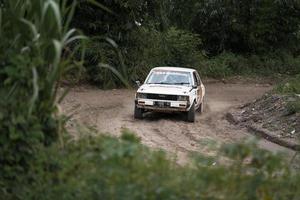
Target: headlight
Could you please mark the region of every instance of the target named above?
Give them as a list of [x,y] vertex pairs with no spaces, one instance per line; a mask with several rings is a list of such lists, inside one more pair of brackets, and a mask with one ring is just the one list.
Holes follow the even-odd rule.
[[177,100],[180,101],[188,101],[189,100],[189,96],[178,96]]
[[145,99],[147,98],[147,94],[143,93],[137,93],[136,96],[136,98]]

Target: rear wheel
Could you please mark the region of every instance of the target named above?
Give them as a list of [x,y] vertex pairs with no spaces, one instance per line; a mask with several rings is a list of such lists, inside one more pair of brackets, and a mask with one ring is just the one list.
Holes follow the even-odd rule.
[[199,108],[197,110],[198,112],[203,113],[204,109],[204,98],[199,106]]
[[135,105],[134,112],[134,118],[137,119],[142,119],[143,117],[143,109],[137,107],[137,105]]
[[194,122],[195,120],[195,103],[193,103],[190,109],[186,114],[186,120],[189,122]]

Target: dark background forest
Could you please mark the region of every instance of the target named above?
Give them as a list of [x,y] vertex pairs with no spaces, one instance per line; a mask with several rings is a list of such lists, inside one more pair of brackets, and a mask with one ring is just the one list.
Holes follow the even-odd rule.
[[[257,75],[292,74],[299,73],[300,57],[300,2],[296,0],[207,0],[166,0],[162,1],[136,0],[98,0],[102,7],[83,1],[79,4],[73,20],[73,25],[83,31],[90,39],[87,45],[85,72],[81,78],[102,87],[115,87],[120,85],[119,79],[108,70],[101,69],[98,64],[105,63],[110,65],[120,71],[123,76],[130,82],[139,79],[143,79],[152,67],[165,65],[197,68],[204,77],[223,78],[234,75]],[[111,78],[112,74],[115,78]]]

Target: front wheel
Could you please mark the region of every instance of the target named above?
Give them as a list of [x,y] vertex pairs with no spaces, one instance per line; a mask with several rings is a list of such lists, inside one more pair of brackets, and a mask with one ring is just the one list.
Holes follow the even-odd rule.
[[186,114],[186,118],[188,122],[194,122],[195,120],[195,103],[193,103],[190,109]]
[[134,112],[134,118],[137,119],[142,119],[143,117],[143,110],[142,109],[137,107],[137,105],[135,105]]

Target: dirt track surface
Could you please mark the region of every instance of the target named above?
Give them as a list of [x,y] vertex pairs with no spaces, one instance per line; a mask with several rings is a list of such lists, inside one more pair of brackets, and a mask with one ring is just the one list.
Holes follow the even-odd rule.
[[[119,136],[122,129],[125,128],[129,129],[136,133],[141,139],[143,144],[156,149],[160,148],[172,153],[176,153],[178,161],[182,162],[186,161],[187,153],[198,151],[208,154],[213,153],[211,149],[202,144],[212,140],[218,144],[229,142],[236,142],[250,135],[246,130],[231,124],[224,117],[227,111],[232,108],[256,99],[267,91],[271,89],[271,85],[261,84],[247,84],[243,83],[237,84],[225,84],[221,82],[213,82],[209,83],[205,83],[206,89],[205,106],[203,114],[197,113],[195,123],[191,123],[185,122],[182,114],[172,114],[150,113],[142,120],[134,120],[133,115],[135,90],[128,90],[122,89],[105,91],[89,87],[81,87],[73,88],[61,105],[65,114],[75,113],[68,125],[70,131],[78,124],[82,124],[92,126],[101,132]],[[282,148],[266,141],[261,141],[260,145],[265,148],[275,151]]]

